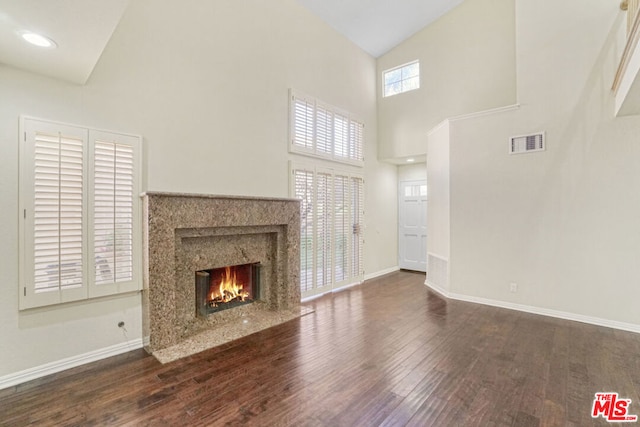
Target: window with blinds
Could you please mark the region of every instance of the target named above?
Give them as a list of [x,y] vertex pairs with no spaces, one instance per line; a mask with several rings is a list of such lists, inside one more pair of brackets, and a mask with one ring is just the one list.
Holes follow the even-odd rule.
[[94,157],[94,199],[93,210],[95,265],[95,283],[100,285],[133,280],[133,223],[134,213],[133,209],[134,189],[134,155],[132,146],[115,142],[97,141],[95,142]]
[[301,199],[301,291],[303,297],[313,296],[337,288],[362,281],[364,276],[363,261],[363,238],[362,234],[364,215],[364,181],[361,177],[345,172],[291,164],[292,182],[292,196]]
[[85,236],[83,215],[84,195],[84,140],[72,134],[68,136],[61,134],[36,132],[34,136],[33,165],[33,190],[34,196],[32,213],[33,217],[33,284],[35,292],[49,292],[67,288],[77,288],[82,286],[85,280],[83,268],[84,260],[83,244]]
[[20,206],[21,210],[20,233],[20,308],[23,309],[78,300],[140,289],[139,267],[141,254],[140,241],[139,183],[140,137],[99,131],[30,118],[21,118]]
[[300,242],[301,270],[300,276],[301,288],[303,292],[312,288],[313,280],[312,274],[314,262],[313,258],[314,254],[314,216],[315,212],[314,205],[314,176],[312,172],[300,171],[294,177],[294,192],[301,201],[301,229]]
[[363,256],[363,244],[362,227],[364,223],[364,180],[360,177],[354,177],[350,177],[351,215],[352,233],[353,237],[351,250],[350,254],[351,258],[351,277],[362,277],[364,273]]
[[364,158],[364,124],[349,114],[313,98],[290,90],[290,152],[307,155],[359,166],[363,166]]
[[321,172],[316,174],[317,180],[317,185],[315,189],[316,200],[315,209],[317,213],[317,220],[315,224],[316,231],[315,235],[316,249],[316,254],[314,258],[317,263],[313,266],[316,270],[315,281],[311,289],[328,285],[332,283],[332,259],[333,237],[331,208],[333,197],[331,182],[333,176],[329,173]]

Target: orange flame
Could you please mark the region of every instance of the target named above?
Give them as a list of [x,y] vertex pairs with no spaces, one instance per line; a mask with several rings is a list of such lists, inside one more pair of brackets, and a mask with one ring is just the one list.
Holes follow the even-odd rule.
[[243,290],[244,285],[242,283],[238,283],[235,270],[231,271],[231,267],[226,267],[224,275],[218,287],[212,285],[209,297],[210,302],[214,307],[221,303],[227,303],[234,300],[245,301],[245,299],[249,297],[249,293]]

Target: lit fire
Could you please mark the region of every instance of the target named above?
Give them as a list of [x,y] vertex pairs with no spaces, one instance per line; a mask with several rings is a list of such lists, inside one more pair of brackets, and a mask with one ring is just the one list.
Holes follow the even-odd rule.
[[235,269],[232,274],[231,267],[226,267],[224,276],[218,286],[212,285],[209,297],[209,304],[211,307],[215,307],[219,304],[224,303],[228,303],[234,301],[245,301],[250,296],[249,292],[243,290],[243,284],[237,281]]

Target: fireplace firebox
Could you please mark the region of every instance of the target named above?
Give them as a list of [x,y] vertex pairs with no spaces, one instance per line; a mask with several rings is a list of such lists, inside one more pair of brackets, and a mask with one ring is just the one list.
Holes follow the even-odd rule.
[[198,316],[205,317],[212,313],[251,303],[259,298],[260,268],[260,263],[246,264],[196,271],[196,312]]

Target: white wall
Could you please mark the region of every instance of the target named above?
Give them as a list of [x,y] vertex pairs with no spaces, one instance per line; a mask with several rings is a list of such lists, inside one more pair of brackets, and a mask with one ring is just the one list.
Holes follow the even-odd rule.
[[427,180],[427,174],[426,163],[412,163],[414,164],[398,165],[398,182],[406,181]]
[[[640,209],[640,171],[639,117],[614,118],[611,86],[624,41],[624,17],[617,4],[592,0],[570,0],[563,2],[548,0],[516,0],[516,35],[519,109],[494,115],[453,122],[450,135],[451,259],[451,292],[460,295],[525,306],[633,329],[640,330],[640,311],[636,308],[640,295],[640,239],[638,213]],[[521,155],[508,155],[508,137],[541,130],[547,131],[547,151]],[[510,282],[518,283],[518,293],[509,293]]]
[[[101,299],[90,304],[72,303],[60,308],[50,307],[18,312],[18,133],[19,113],[77,123],[83,123],[86,117],[83,108],[83,91],[80,87],[0,66],[0,143],[2,154],[0,158],[0,199],[2,203],[0,214],[0,270],[2,274],[0,281],[0,341],[0,379],[7,374],[111,346],[131,342],[140,338],[140,298],[137,294]],[[121,320],[125,322],[127,336],[116,325]]]
[[[446,118],[515,103],[516,96],[514,27],[515,23],[514,0],[466,0],[460,5],[386,54],[379,58],[377,68],[379,81],[378,96],[379,157],[383,159],[398,158],[426,153],[426,138],[429,131]],[[382,71],[411,61],[420,59],[421,87],[417,90],[386,98],[382,98]]]
[[0,144],[4,156],[0,157],[0,196],[3,204],[0,223],[0,264],[3,274],[0,289],[0,320],[3,326],[0,353],[0,377],[59,360],[124,342],[124,337],[116,322],[125,320],[129,339],[141,339],[140,295],[136,294],[18,313],[17,199],[18,179],[18,115],[23,114],[95,127],[140,134],[144,137],[147,190],[201,193],[288,197],[288,161],[295,157],[287,152],[288,118],[288,89],[292,87],[358,115],[365,121],[366,194],[365,267],[368,274],[396,266],[397,247],[387,242],[397,242],[397,168],[377,161],[376,86],[376,61],[291,0],[272,2],[249,0],[241,2],[212,2],[205,0],[162,2],[141,0],[132,2],[87,84],[79,87],[0,66]]
[[[444,261],[448,261],[450,256],[450,134],[450,121],[444,121],[427,136],[427,165],[428,199],[427,203],[428,217],[427,227],[428,245],[428,252],[435,255]],[[443,277],[445,283],[437,284],[444,290],[448,290],[448,277]],[[429,266],[427,266],[429,276]]]

